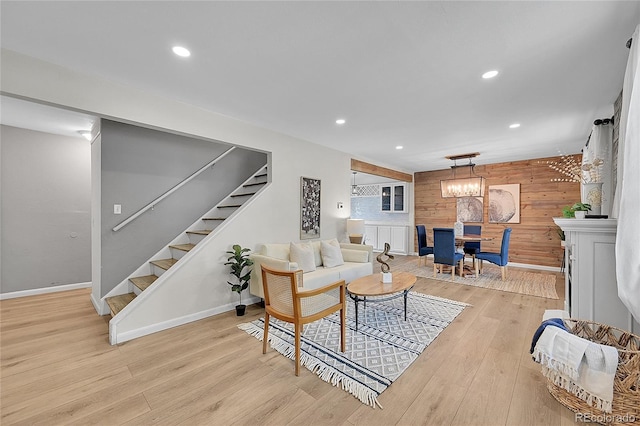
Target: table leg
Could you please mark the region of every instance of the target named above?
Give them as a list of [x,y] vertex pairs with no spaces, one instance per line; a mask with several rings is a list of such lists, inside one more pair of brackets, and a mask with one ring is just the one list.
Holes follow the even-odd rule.
[[404,319],[406,322],[407,318],[407,302],[408,290],[405,290],[404,293]]
[[357,296],[352,300],[354,300],[355,308],[355,320],[356,326],[355,328],[357,332],[358,328],[358,298]]

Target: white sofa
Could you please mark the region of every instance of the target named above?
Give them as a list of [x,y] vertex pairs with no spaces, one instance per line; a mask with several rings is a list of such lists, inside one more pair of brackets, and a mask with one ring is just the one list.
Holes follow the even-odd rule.
[[[339,244],[344,264],[332,267],[324,267],[322,262],[321,243],[319,240],[310,243],[313,248],[316,270],[303,273],[303,289],[314,289],[343,279],[347,283],[357,278],[373,274],[373,247],[369,245],[343,243]],[[258,297],[264,298],[261,268],[263,264],[272,269],[291,271],[300,269],[297,263],[290,260],[290,243],[271,243],[259,245],[258,249],[250,257],[254,262],[249,289],[251,294]]]

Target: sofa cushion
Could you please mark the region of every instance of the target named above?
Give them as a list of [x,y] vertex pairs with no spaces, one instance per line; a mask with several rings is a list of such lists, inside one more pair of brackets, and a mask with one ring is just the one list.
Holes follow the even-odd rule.
[[325,268],[330,268],[342,265],[344,264],[344,262],[341,249],[336,239],[335,244],[331,241],[321,241],[321,248],[322,262]]
[[342,256],[345,262],[369,263],[369,252],[362,250],[346,249],[342,248]]
[[263,244],[262,255],[272,257],[283,260],[290,260],[290,244],[282,243],[271,243],[267,244]]
[[344,279],[346,283],[349,283],[355,279],[361,277],[373,274],[373,265],[369,262],[363,263],[345,262],[345,264],[334,269],[338,270],[340,274],[340,279]]
[[290,261],[298,263],[299,268],[303,270],[303,272],[311,272],[316,270],[315,258],[312,246],[308,243],[290,243]]
[[303,274],[303,287],[305,290],[309,290],[321,287],[335,282],[341,279],[339,269],[342,267],[330,268],[323,268],[321,267],[310,273]]

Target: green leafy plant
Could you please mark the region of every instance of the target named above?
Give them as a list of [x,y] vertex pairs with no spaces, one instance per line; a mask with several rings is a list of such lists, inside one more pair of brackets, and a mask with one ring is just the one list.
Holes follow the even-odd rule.
[[592,205],[579,202],[576,202],[571,208],[574,212],[577,211],[587,211],[591,210],[591,206]]
[[591,205],[579,202],[578,202],[570,206],[565,206],[562,211],[563,215],[563,217],[567,218],[571,218],[575,217],[575,212],[578,211],[588,211],[591,209]]
[[251,270],[250,266],[252,266],[253,262],[249,257],[250,249],[241,247],[241,245],[232,245],[233,251],[228,251],[225,253],[230,254],[225,265],[230,265],[230,274],[235,277],[235,282],[227,281],[231,288],[231,290],[238,293],[240,298],[240,303],[241,305],[242,291],[248,288],[250,280]]

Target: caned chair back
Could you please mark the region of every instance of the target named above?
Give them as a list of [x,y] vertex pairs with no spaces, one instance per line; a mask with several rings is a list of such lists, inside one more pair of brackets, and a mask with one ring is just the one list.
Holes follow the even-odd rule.
[[262,277],[265,305],[272,307],[275,310],[287,316],[294,316],[294,297],[298,283],[302,284],[302,271],[296,271],[292,272],[271,270],[267,268],[262,267]]

